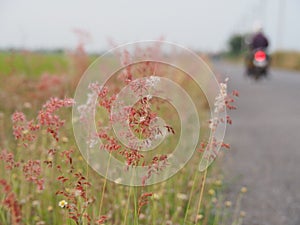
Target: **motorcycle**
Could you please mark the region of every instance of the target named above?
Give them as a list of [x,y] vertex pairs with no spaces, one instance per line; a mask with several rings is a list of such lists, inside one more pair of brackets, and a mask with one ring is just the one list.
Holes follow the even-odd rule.
[[265,50],[266,49],[256,49],[252,51],[252,52],[247,58],[247,75],[251,77],[254,77],[256,80],[264,76],[265,77],[266,77],[268,73],[268,69],[270,64],[270,57]]

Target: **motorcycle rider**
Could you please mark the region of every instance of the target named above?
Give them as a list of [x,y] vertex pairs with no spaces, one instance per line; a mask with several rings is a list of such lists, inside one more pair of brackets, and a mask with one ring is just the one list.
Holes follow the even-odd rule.
[[266,49],[269,45],[268,39],[265,36],[263,32],[263,30],[261,26],[259,27],[257,27],[257,31],[256,32],[252,38],[250,45],[251,50],[253,50],[261,48]]
[[[255,50],[260,49],[266,51],[269,45],[269,42],[265,35],[264,35],[262,27],[258,24],[256,24],[255,23],[254,34],[250,39],[248,42],[249,49],[249,53],[248,53],[246,58],[247,66],[247,74],[251,75],[251,70],[253,66],[252,62],[253,60]],[[267,60],[270,60],[269,56],[267,56]]]

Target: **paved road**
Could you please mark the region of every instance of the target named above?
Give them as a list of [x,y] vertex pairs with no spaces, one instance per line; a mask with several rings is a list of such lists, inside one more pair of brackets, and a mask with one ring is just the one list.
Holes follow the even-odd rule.
[[243,209],[248,213],[244,223],[246,225],[300,225],[300,73],[290,72],[282,70],[272,70],[269,79],[258,82],[247,79],[243,74],[243,67],[231,65],[220,62],[215,62],[214,72],[223,74],[231,78],[230,87],[239,90],[240,96],[238,103],[238,110],[232,113],[234,125],[227,130],[227,142],[230,142],[232,146],[232,151],[225,153],[223,167],[225,174],[226,180],[230,186],[231,191],[234,192],[242,185],[246,185],[249,191],[243,201]]

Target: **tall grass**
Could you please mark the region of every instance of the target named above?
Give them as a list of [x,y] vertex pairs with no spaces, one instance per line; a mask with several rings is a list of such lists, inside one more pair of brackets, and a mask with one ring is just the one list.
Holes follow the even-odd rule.
[[[102,224],[117,225],[121,224],[148,225],[166,224],[170,225],[195,224],[209,225],[216,224],[241,224],[245,213],[240,213],[240,205],[245,189],[238,195],[237,203],[232,205],[233,200],[226,199],[222,182],[222,175],[215,164],[203,173],[198,172],[198,164],[202,156],[202,152],[200,148],[189,163],[177,174],[165,182],[155,185],[144,187],[130,187],[119,185],[99,176],[83,159],[75,143],[71,127],[71,113],[69,108],[72,104],[72,100],[64,97],[71,95],[81,72],[85,70],[88,63],[87,56],[83,51],[78,51],[68,57],[59,55],[38,55],[29,53],[12,56],[22,63],[3,64],[6,56],[2,53],[0,63],[0,75],[4,82],[1,83],[0,112],[0,224],[31,224]],[[157,102],[163,112],[176,122],[176,115],[165,103]],[[199,104],[202,111],[200,116],[205,119],[208,113],[206,104]],[[169,146],[176,145],[176,132],[168,144]],[[192,91],[191,95],[196,99],[203,98]],[[193,88],[193,84],[183,79],[182,86],[186,82]],[[204,138],[208,133],[208,127],[203,132]],[[178,130],[175,123],[172,129]],[[24,73],[29,76],[19,76]]]

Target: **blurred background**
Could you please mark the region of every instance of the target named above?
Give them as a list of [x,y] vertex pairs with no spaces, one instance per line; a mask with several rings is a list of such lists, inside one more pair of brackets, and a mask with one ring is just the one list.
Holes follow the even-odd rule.
[[255,0],[251,1],[247,0],[211,1],[191,1],[187,3],[180,1],[157,1],[147,2],[134,0],[129,2],[113,1],[104,3],[97,1],[46,1],[30,0],[25,2],[20,0],[8,1],[2,0],[0,10],[0,18],[1,34],[0,45],[1,49],[27,49],[34,50],[75,48],[78,42],[72,31],[78,29],[88,32],[91,38],[86,49],[93,52],[100,52],[108,48],[108,40],[112,39],[119,43],[145,39],[153,39],[163,36],[166,40],[177,42],[198,51],[220,52],[227,50],[227,41],[234,34],[244,34],[252,32],[254,23],[261,23],[267,35],[271,38],[271,50],[300,50],[299,41],[300,32],[297,27],[299,3],[295,0]]
[[274,54],[283,59],[274,61],[275,65],[298,69],[299,55],[295,53],[300,50],[299,42],[300,32],[297,26],[299,3],[295,0],[262,0],[244,1],[232,0],[224,2],[215,0],[211,1],[191,1],[187,3],[180,1],[154,1],[150,3],[139,1],[122,2],[114,1],[103,3],[95,0],[86,2],[78,1],[53,1],[49,2],[36,0],[24,1],[1,1],[0,14],[0,25],[1,29],[0,46],[1,51],[24,49],[34,51],[60,51],[76,48],[79,42],[78,33],[84,32],[80,39],[86,44],[85,49],[90,53],[101,53],[109,48],[114,44],[120,44],[139,40],[164,38],[169,41],[179,43],[190,48],[195,51],[215,54],[232,53],[236,55],[247,48],[242,39],[252,34],[259,23],[270,42],[269,50]]
[[[140,40],[161,39],[183,45],[198,53],[205,59],[220,80],[230,77],[229,90],[239,90],[240,96],[237,104],[238,108],[232,115],[234,125],[227,130],[226,141],[231,144],[231,150],[225,153],[218,161],[218,176],[222,174],[226,195],[233,196],[243,186],[247,187],[248,193],[241,204],[246,213],[244,225],[300,225],[300,204],[299,147],[300,107],[298,103],[300,82],[300,31],[298,23],[300,19],[300,0],[232,0],[222,1],[218,0],[182,1],[169,0],[161,1],[156,0],[148,1],[133,0],[129,1],[104,1],[94,0],[84,1],[4,0],[0,0],[0,110],[6,115],[17,109],[36,108],[49,97],[54,95],[62,97],[71,94],[78,80],[89,64],[99,55],[116,45]],[[263,32],[269,43],[266,53],[270,60],[266,79],[254,79],[250,76],[245,76],[248,70],[247,59],[252,58],[249,43],[258,30]],[[7,124],[1,130],[2,138],[1,147],[7,146],[7,139],[4,134]],[[227,221],[216,223],[206,221],[206,224],[232,224]],[[70,81],[61,74],[72,74]]]

